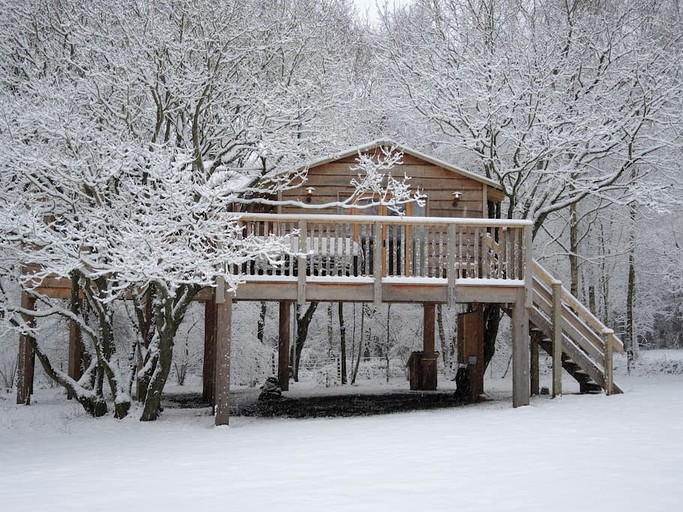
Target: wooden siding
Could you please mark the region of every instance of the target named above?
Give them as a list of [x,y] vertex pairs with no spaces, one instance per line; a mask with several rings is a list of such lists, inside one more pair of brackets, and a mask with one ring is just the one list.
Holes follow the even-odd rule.
[[[399,178],[405,175],[411,178],[411,186],[422,191],[427,197],[427,208],[425,215],[435,217],[447,217],[478,218],[487,217],[486,200],[498,201],[502,200],[502,192],[480,182],[409,155],[404,155],[404,164],[393,169],[394,176]],[[354,190],[349,181],[359,173],[350,169],[357,164],[356,157],[347,157],[309,169],[307,181],[300,187],[282,193],[280,198],[286,201],[295,201],[306,202],[306,189],[312,186],[315,190],[311,199],[311,206],[333,203],[351,195]],[[310,207],[283,206],[280,213],[296,214],[313,213]],[[453,206],[453,194],[456,190],[462,194],[456,207]],[[335,207],[318,213],[339,213]]]

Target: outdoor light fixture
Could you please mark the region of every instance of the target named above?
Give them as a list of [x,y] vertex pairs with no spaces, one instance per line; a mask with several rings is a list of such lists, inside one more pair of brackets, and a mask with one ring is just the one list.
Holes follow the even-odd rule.
[[313,187],[310,187],[306,188],[306,201],[307,203],[311,203],[312,201],[312,197],[315,190],[315,188]]
[[452,205],[453,207],[457,207],[460,199],[461,199],[462,195],[462,192],[458,191],[454,192],[453,193],[453,200]]

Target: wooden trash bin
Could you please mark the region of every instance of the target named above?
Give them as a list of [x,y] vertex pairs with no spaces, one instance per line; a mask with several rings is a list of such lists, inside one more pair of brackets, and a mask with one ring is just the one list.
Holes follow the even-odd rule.
[[409,374],[410,390],[420,390],[422,383],[422,357],[424,353],[421,351],[413,351],[410,356],[408,360],[406,365],[409,369]]
[[428,354],[422,351],[413,351],[410,356],[406,365],[409,369],[410,390],[436,390],[437,386],[437,363],[439,352]]

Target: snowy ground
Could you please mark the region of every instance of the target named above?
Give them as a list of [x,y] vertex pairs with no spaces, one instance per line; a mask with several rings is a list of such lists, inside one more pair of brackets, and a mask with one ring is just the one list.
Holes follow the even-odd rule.
[[[597,510],[604,511],[675,511],[683,507],[683,374],[653,373],[642,369],[631,376],[620,375],[619,382],[627,393],[614,397],[566,395],[554,401],[546,397],[533,398],[531,407],[512,409],[508,399],[459,408],[370,417],[305,420],[234,418],[230,427],[213,428],[212,419],[200,410],[167,410],[160,422],[144,424],[136,420],[89,419],[53,391],[43,391],[34,407],[14,406],[12,394],[0,397],[0,511],[118,511],[123,510],[282,511],[355,510],[556,511]],[[671,368],[672,355],[660,355],[659,369]]]

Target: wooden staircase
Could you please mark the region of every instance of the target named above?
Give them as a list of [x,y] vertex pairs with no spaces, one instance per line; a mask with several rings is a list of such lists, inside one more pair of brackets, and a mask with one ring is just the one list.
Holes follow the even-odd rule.
[[[530,334],[532,345],[532,393],[533,391],[534,371],[538,372],[538,362],[534,360],[534,343],[553,357],[553,396],[561,394],[561,370],[564,369],[578,381],[581,393],[599,393],[604,390],[608,394],[622,393],[621,389],[613,380],[613,370],[612,357],[614,351],[624,352],[623,342],[584,306],[545,269],[534,259],[533,264],[533,307],[530,311]],[[562,364],[554,364],[558,360]]]

